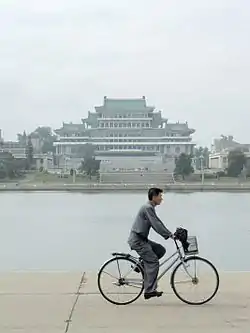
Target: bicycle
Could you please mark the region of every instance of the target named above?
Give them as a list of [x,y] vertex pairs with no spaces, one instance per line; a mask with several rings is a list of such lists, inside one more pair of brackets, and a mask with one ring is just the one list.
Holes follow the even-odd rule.
[[[188,239],[189,245],[188,249],[184,249],[183,246],[179,246],[177,241],[175,238],[176,251],[170,256],[159,264],[161,268],[163,266],[173,258],[172,262],[160,273],[158,275],[157,282],[175,265],[175,266],[170,276],[170,285],[174,293],[181,301],[190,305],[202,305],[212,300],[216,294],[219,288],[220,281],[218,272],[214,265],[208,260],[198,256],[199,252],[197,238],[196,236],[189,236]],[[144,269],[141,259],[128,253],[112,253],[112,258],[106,261],[100,269],[97,276],[98,288],[102,296],[109,302],[116,305],[127,305],[137,300],[141,295],[144,289],[143,281],[144,277]],[[209,279],[205,287],[205,292],[208,296],[198,301],[191,301],[181,295],[181,294],[177,287],[182,283],[185,285],[190,281],[192,286],[198,286],[202,277]],[[114,292],[110,292],[110,286],[107,291],[109,292],[105,293],[102,285],[107,276],[115,280],[111,285],[119,288],[124,287],[132,287],[134,291],[132,292],[126,292],[125,295],[133,297],[130,299],[122,302],[114,300],[111,298]],[[205,264],[205,267],[210,269],[210,274],[203,271],[203,276],[198,277],[196,271],[192,275],[189,270],[191,263],[195,264],[195,270],[198,262]],[[118,276],[106,272],[107,268],[115,263],[118,270]],[[184,270],[180,277],[185,276],[190,280],[184,280],[183,282],[177,282],[176,279],[182,267]],[[129,269],[124,276],[121,272],[122,264],[128,264]],[[212,280],[211,281],[212,275],[214,278],[214,287],[210,294],[207,289]],[[136,274],[137,278],[127,278],[130,273]],[[135,292],[136,288],[139,292]]]

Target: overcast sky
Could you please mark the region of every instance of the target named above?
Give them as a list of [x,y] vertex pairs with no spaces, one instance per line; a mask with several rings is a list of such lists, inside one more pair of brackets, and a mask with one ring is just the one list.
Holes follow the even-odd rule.
[[0,0],[0,126],[3,130],[5,139],[16,139],[16,133],[24,130],[31,131],[40,125],[48,125],[57,128],[64,122],[77,122],[96,106],[102,104],[104,95],[113,98],[135,98],[145,95],[149,104],[161,109],[169,121],[188,121],[190,127],[197,129],[194,139],[198,144],[210,144],[215,136],[232,134],[239,142],[250,143],[250,0],[244,0],[76,0]]

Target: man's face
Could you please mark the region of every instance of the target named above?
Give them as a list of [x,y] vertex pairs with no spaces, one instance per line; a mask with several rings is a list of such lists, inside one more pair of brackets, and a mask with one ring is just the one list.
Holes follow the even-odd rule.
[[159,195],[158,196],[154,196],[153,199],[153,203],[154,201],[155,205],[160,205],[163,199],[163,193],[159,193]]

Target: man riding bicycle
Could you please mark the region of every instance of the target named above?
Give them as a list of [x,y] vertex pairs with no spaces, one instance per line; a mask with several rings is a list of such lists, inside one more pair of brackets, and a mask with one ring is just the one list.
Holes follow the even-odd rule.
[[162,245],[148,239],[149,232],[151,227],[165,239],[174,238],[174,236],[165,226],[156,214],[155,209],[156,206],[161,204],[163,197],[162,199],[163,190],[159,188],[150,188],[148,192],[148,199],[149,201],[140,208],[138,213],[132,226],[128,241],[131,250],[135,250],[143,261],[145,274],[144,279],[144,298],[149,299],[153,297],[158,297],[162,296],[163,292],[157,290],[157,278],[159,270],[159,259],[165,255],[166,249]]

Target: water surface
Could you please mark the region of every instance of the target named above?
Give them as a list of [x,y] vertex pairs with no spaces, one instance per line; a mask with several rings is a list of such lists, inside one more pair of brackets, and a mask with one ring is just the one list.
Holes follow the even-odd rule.
[[[0,194],[0,222],[1,226],[0,241],[0,270],[94,270],[98,269],[102,262],[109,258],[112,251],[128,251],[127,238],[134,217],[140,205],[145,202],[146,196],[142,193],[115,193],[90,194],[55,192],[25,192],[6,192]],[[249,207],[250,199],[250,194],[246,193],[194,193],[188,194],[166,193],[164,203],[156,210],[169,229],[174,230],[178,226],[183,226],[188,229],[189,233],[198,237],[199,243],[200,255],[206,257],[215,263],[220,270],[235,271],[250,271],[250,211]],[[152,231],[151,238],[165,244],[169,253],[174,249],[171,241],[166,241]]]

